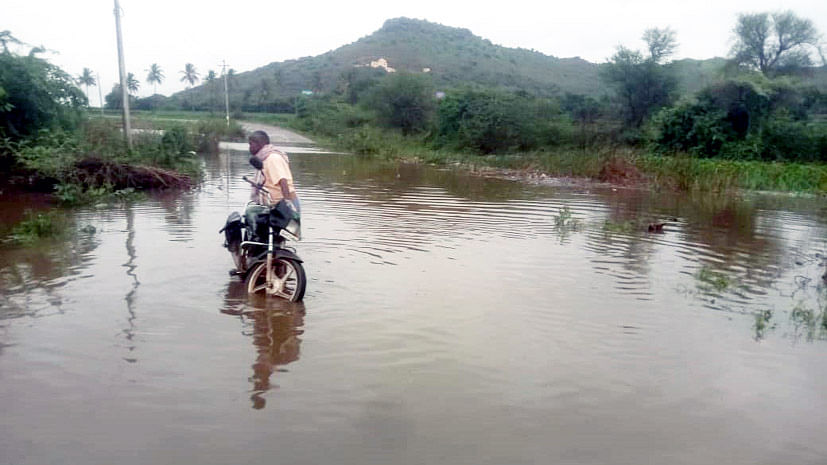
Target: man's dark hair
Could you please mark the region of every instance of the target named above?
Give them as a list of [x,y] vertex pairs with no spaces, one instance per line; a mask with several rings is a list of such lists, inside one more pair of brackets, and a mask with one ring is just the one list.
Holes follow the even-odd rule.
[[266,145],[270,143],[269,135],[265,132],[260,130],[258,130],[251,133],[248,139],[259,143],[263,145]]

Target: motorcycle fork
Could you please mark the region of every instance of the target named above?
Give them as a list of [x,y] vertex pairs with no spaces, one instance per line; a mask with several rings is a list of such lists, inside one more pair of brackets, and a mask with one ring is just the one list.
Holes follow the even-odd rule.
[[268,249],[266,263],[266,273],[267,293],[273,293],[274,289],[274,272],[272,268],[273,256],[274,232],[272,228],[269,228]]

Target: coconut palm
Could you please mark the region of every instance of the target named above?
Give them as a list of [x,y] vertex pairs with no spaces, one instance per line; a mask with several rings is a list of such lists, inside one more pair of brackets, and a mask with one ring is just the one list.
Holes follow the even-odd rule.
[[[188,89],[194,85],[199,79],[198,73],[195,67],[190,63],[186,63],[184,71],[179,72],[183,75],[180,81],[189,83]],[[194,105],[193,98],[194,97],[190,96],[190,103],[194,112]]]
[[0,32],[0,45],[3,49],[3,53],[9,53],[8,44],[18,44],[22,45],[24,43],[19,40],[13,36],[11,34],[9,30],[5,30]]
[[204,81],[207,85],[210,97],[209,101],[211,106],[214,107],[216,106],[216,100],[215,96],[217,76],[216,72],[213,70],[209,70],[208,73],[204,79]]
[[86,89],[87,103],[88,107],[89,95],[89,91],[88,86],[96,86],[96,81],[92,74],[92,71],[88,68],[84,68],[82,74],[78,76],[77,80],[79,84],[85,85]]
[[126,78],[127,83],[127,87],[128,93],[132,94],[133,93],[137,93],[139,89],[139,82],[135,77],[133,73],[128,73],[127,80]]
[[182,82],[188,82],[190,87],[200,80],[199,75],[194,65],[190,63],[186,63],[184,70],[179,73],[184,74],[180,80]]
[[162,83],[162,82],[165,77],[162,70],[158,64],[153,63],[148,71],[146,82],[153,85],[153,95],[157,94],[157,85]]

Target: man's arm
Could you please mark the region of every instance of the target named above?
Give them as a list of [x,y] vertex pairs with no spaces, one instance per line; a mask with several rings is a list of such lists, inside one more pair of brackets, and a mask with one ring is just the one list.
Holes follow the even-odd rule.
[[281,178],[278,183],[279,186],[281,190],[283,198],[287,199],[294,200],[296,196],[295,193],[290,193],[289,190],[287,181],[285,178]]

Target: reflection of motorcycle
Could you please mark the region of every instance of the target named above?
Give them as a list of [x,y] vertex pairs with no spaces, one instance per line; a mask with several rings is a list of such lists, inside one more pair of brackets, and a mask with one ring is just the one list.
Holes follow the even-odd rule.
[[287,371],[285,366],[299,360],[306,310],[303,302],[290,302],[280,299],[263,299],[262,305],[252,306],[248,305],[249,300],[244,284],[240,282],[232,281],[228,283],[224,307],[221,312],[228,315],[238,316],[243,325],[242,334],[250,337],[256,351],[256,356],[252,366],[252,375],[248,378],[252,385],[250,400],[254,409],[265,409],[268,392],[279,387],[276,383],[280,372]]
[[[288,200],[282,200],[274,205],[267,206],[248,201],[243,218],[238,212],[231,213],[221,231],[225,234],[225,245],[233,256],[237,268],[230,273],[244,279],[248,294],[261,294],[277,296],[293,302],[303,300],[306,284],[306,277],[302,262],[294,250],[285,246],[287,240],[300,240],[300,217]],[[257,184],[244,177],[242,178],[269,198],[270,194],[261,184]],[[261,168],[260,162],[254,156],[250,161],[257,169]]]

